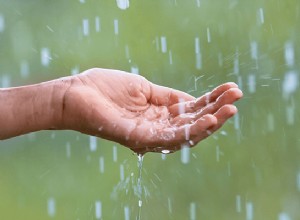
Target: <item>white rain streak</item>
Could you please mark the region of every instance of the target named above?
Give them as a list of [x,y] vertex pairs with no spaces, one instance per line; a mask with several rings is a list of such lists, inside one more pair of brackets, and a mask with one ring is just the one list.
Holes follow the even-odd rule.
[[113,161],[116,162],[117,162],[118,158],[117,153],[117,147],[115,146],[113,146]]
[[283,92],[283,97],[286,99],[293,93],[296,91],[299,83],[299,80],[298,75],[296,71],[290,71],[285,74],[282,86]]
[[130,210],[128,206],[125,206],[124,209],[124,220],[130,220]]
[[101,201],[96,201],[95,204],[95,215],[96,219],[101,219],[102,217],[102,205]]
[[253,74],[249,74],[248,77],[248,87],[249,93],[255,93],[256,91],[256,76]]
[[278,219],[279,220],[291,220],[291,219],[287,213],[283,212],[281,212],[280,214],[279,212]]
[[48,48],[41,48],[41,64],[44,66],[48,66],[50,64],[51,58],[50,49]]
[[66,148],[66,157],[69,158],[71,157],[71,144],[68,142],[67,141]]
[[246,205],[246,220],[253,220],[253,210],[254,212],[253,207],[253,203],[251,202],[247,202]]
[[3,88],[7,88],[11,86],[11,79],[10,75],[6,74],[4,74],[3,76],[2,74],[1,81],[1,87]]
[[54,198],[49,198],[47,202],[47,210],[48,214],[50,217],[54,217],[56,212],[55,202]]
[[84,36],[88,36],[89,34],[89,20],[87,19],[83,19],[82,22],[82,28],[83,34]]
[[286,115],[287,123],[288,125],[292,125],[294,124],[295,116],[294,118],[295,113],[295,109],[293,105],[289,106],[286,106]]
[[118,8],[122,10],[125,10],[129,8],[129,0],[116,0]]
[[190,204],[190,220],[196,220],[196,205],[194,202]]
[[211,35],[210,30],[211,29],[207,28],[207,42],[210,43],[211,43]]
[[143,203],[143,201],[139,199],[139,205],[138,203],[139,207],[142,207]]
[[1,13],[0,16],[0,32],[3,32],[5,28],[5,20],[3,15]]
[[139,70],[138,66],[131,66],[131,73],[138,74],[139,74]]
[[238,195],[236,197],[236,212],[241,213],[242,209],[241,202],[241,197],[242,196]]
[[90,136],[89,140],[90,144],[89,143],[90,147],[90,151],[92,152],[96,151],[97,147],[97,138],[93,136]]
[[24,61],[21,61],[20,66],[20,73],[23,78],[28,77],[29,75],[29,65],[27,61],[26,60],[22,60]]
[[104,173],[104,158],[102,155],[99,159],[99,167],[100,173]]
[[117,35],[119,34],[119,21],[116,19],[114,19],[114,34]]
[[221,68],[223,65],[223,57],[222,53],[218,53],[218,63]]
[[161,44],[161,51],[162,53],[166,53],[167,51],[167,40],[165,36],[161,36],[160,40]]
[[96,32],[100,32],[101,30],[101,25],[99,16],[96,16],[95,19],[95,30]]
[[173,60],[172,53],[173,52],[169,51],[169,64],[172,65],[173,64]]
[[85,4],[85,0],[79,0],[79,2],[83,4],[84,2]]
[[239,54],[237,49],[234,57],[233,69],[233,73],[235,74],[239,74]]
[[168,209],[169,213],[172,213],[172,202],[170,198],[168,196]]
[[181,161],[184,165],[185,164],[189,163],[190,159],[190,147],[186,145],[183,145],[181,148]]
[[201,6],[200,0],[196,0],[196,4],[198,8],[199,7]]
[[122,164],[120,164],[120,180],[123,181],[124,181],[125,177],[124,170],[124,165]]
[[196,60],[196,69],[200,70],[202,67],[202,59],[200,47],[200,41],[199,37],[196,37],[195,40],[195,52],[196,58],[195,56]]
[[219,162],[220,160],[220,150],[219,146],[216,146],[216,161]]
[[264,24],[264,12],[263,8],[259,8],[257,14],[258,17],[258,21],[260,25]]
[[258,58],[258,48],[257,43],[256,41],[252,41],[250,44],[251,56],[252,59],[257,60]]
[[300,171],[299,171],[296,177],[296,183],[298,191],[300,192]]
[[72,68],[71,71],[71,75],[74,75],[79,74],[80,71],[78,66],[76,66]]
[[163,153],[164,149],[161,154],[161,158],[162,160],[166,160],[166,155],[167,154]]
[[267,117],[267,124],[268,130],[269,132],[273,132],[275,128],[274,119],[274,115],[271,113],[269,113]]
[[234,127],[236,130],[240,130],[240,123],[239,118],[239,114],[237,113],[234,117]]
[[228,171],[227,169],[228,175],[229,176],[231,176],[231,163],[229,162],[227,163],[227,167]]
[[292,43],[291,42],[287,42],[285,45],[284,55],[286,64],[287,66],[291,67],[293,66],[295,62],[294,47]]
[[127,45],[125,45],[125,55],[127,60],[128,58],[130,64],[131,61],[130,58],[130,53],[129,46]]

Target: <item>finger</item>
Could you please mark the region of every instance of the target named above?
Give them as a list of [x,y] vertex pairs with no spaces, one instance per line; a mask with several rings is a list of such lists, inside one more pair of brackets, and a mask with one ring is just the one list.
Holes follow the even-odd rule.
[[243,96],[243,94],[241,90],[237,88],[231,88],[225,92],[220,96],[217,99],[214,103],[211,103],[203,108],[201,110],[202,115],[209,114],[213,114],[218,111],[221,107],[228,104],[232,104],[238,100]]
[[155,104],[158,105],[162,105],[169,106],[179,102],[191,101],[195,99],[196,98],[184,92],[170,88],[162,86],[161,86],[151,83],[151,93],[150,102]]
[[217,111],[214,115],[218,120],[218,123],[213,127],[211,131],[214,132],[223,126],[223,125],[228,119],[232,117],[236,114],[238,110],[237,109],[234,105],[232,105],[228,104],[230,105],[225,105]]
[[184,103],[178,103],[172,106],[170,106],[169,110],[172,115],[175,116],[182,113],[189,113],[194,112],[212,102],[213,102],[226,91],[232,88],[238,88],[237,84],[236,84],[232,82],[228,82],[228,83],[223,84],[214,89],[212,92],[207,93],[199,98],[195,100],[188,101]]
[[232,82],[227,82],[229,83],[225,83],[215,88],[213,91],[202,96],[198,99],[197,100],[195,104],[195,108],[198,109],[203,107],[212,102],[213,102],[224,93],[228,90],[232,89],[233,88],[238,88],[238,85]]

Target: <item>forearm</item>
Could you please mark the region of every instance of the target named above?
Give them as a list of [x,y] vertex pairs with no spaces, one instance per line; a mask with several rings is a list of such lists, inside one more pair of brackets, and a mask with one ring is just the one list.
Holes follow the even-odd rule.
[[47,129],[54,129],[60,126],[63,109],[63,99],[67,86],[67,80],[61,79],[55,80],[34,85],[11,88],[4,89],[0,89],[0,139],[5,139],[31,132]]

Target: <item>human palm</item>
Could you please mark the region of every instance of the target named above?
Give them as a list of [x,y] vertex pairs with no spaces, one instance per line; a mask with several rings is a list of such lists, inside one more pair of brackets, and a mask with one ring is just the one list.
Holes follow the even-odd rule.
[[227,83],[220,86],[211,92],[199,98],[196,98],[186,93],[169,88],[156,85],[150,82],[141,76],[120,71],[104,69],[91,69],[72,78],[72,83],[65,95],[63,119],[63,124],[64,128],[76,130],[87,134],[96,136],[115,141],[139,153],[144,153],[149,151],[158,152],[165,150],[172,152],[180,149],[183,145],[192,147],[222,126],[226,120],[236,113],[236,108],[232,104],[242,96],[242,92],[238,89],[236,84],[232,83]]

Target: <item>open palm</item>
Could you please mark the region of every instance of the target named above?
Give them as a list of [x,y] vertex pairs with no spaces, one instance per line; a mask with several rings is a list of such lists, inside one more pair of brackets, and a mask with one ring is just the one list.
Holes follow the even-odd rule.
[[208,136],[222,126],[226,120],[235,114],[237,110],[233,103],[242,97],[242,93],[234,83],[227,83],[218,87],[211,92],[199,98],[196,98],[186,93],[169,88],[153,84],[141,76],[120,71],[104,69],[92,69],[71,78],[72,82],[70,87],[67,91],[64,98],[63,127],[69,129],[115,141],[130,148],[134,151],[140,153],[144,153],[149,151],[158,152],[165,150],[172,152],[180,149],[183,145],[193,146]]

